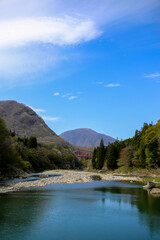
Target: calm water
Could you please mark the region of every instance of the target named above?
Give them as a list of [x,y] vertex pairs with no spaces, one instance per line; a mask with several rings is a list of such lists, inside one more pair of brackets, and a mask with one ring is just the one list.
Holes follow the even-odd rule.
[[160,240],[160,198],[154,198],[141,188],[141,186],[114,182],[94,182],[92,183],[80,183],[70,185],[62,184],[50,185],[42,188],[12,193],[0,194],[0,240],[86,240],[122,240],[151,240]]

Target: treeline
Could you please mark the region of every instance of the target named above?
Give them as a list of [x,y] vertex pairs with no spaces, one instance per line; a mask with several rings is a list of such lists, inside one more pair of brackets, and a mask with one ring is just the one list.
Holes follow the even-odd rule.
[[51,169],[61,168],[62,169],[77,169],[82,167],[81,163],[69,148],[65,148],[60,146],[55,147],[52,145],[42,144],[38,144],[36,137],[25,138],[21,138],[16,136],[15,132],[11,132],[6,128],[5,121],[0,117],[0,175],[5,176],[15,168],[21,169],[25,171],[31,172],[36,172]]
[[102,139],[100,143],[100,146],[94,149],[92,161],[92,165],[94,169],[100,169],[104,167],[113,170],[119,167],[134,168],[132,167],[143,168],[156,168],[160,167],[160,119],[155,125],[151,124],[144,123],[144,124],[140,131],[136,130],[133,138],[130,138],[123,141],[117,141],[105,147]]

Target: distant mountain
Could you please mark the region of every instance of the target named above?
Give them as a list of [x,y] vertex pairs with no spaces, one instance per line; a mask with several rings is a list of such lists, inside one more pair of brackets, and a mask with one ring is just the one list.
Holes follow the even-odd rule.
[[31,108],[21,103],[19,103],[15,101],[0,101],[0,117],[2,117],[5,121],[8,129],[12,131],[15,131],[17,135],[23,137],[23,136],[28,137],[34,136],[37,137],[38,142],[51,143],[55,145],[66,146],[72,146],[67,142],[63,140],[63,139],[56,135],[56,133],[49,128],[41,117],[36,114]]
[[60,137],[67,141],[73,145],[75,145],[85,147],[92,147],[99,146],[101,140],[103,137],[104,145],[108,145],[109,141],[111,143],[115,141],[116,139],[113,138],[104,134],[101,134],[96,132],[91,129],[85,128],[81,128],[79,129],[78,129],[67,131],[61,134],[60,133]]

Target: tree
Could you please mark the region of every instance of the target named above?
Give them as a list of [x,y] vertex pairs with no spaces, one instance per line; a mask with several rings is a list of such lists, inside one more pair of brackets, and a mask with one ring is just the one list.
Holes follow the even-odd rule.
[[145,168],[146,166],[146,161],[145,146],[144,141],[141,139],[139,148],[138,149],[136,152],[135,157],[135,161],[136,167]]
[[110,144],[107,149],[106,160],[108,170],[109,169],[113,170],[117,168],[118,156],[118,154],[115,144]]
[[37,148],[37,141],[36,137],[31,136],[28,140],[28,144],[27,144],[29,148]]
[[5,138],[9,137],[9,132],[6,127],[4,119],[3,120],[0,116],[0,145],[5,139]]
[[12,138],[10,137],[10,133],[7,129],[5,123],[5,122],[1,117],[0,120],[0,172],[3,174],[5,174],[11,166],[18,163],[20,159],[18,154],[15,148],[14,149]]
[[96,158],[97,152],[97,148],[94,148],[92,159],[92,166],[94,170],[96,167]]
[[136,159],[135,157],[136,165],[136,166],[141,167],[156,167],[160,166],[159,144],[160,128],[160,124],[158,121],[156,125],[149,124],[149,125],[145,123],[143,127],[141,132],[140,143],[136,153]]
[[96,169],[100,169],[102,168],[104,164],[105,158],[106,148],[105,150],[103,139],[101,139],[100,144],[100,146],[96,148],[94,148],[94,150],[92,160],[92,167]]
[[132,143],[137,149],[139,147],[141,138],[141,131],[136,130],[135,133],[135,137],[134,135]]
[[118,165],[119,167],[124,166],[128,168],[133,167],[134,153],[135,149],[134,151],[134,148],[130,145],[126,147],[121,150],[120,154],[120,158],[118,160]]
[[158,164],[159,164],[158,147],[159,147],[157,134],[158,130],[158,125],[157,123],[157,127],[153,127],[153,126],[146,130],[146,133],[144,137],[145,150],[146,158],[146,164],[150,167],[154,167]]
[[101,169],[103,167],[105,158],[105,149],[103,139],[101,139],[99,149],[98,147],[97,157],[97,161],[98,159],[96,166],[97,169]]

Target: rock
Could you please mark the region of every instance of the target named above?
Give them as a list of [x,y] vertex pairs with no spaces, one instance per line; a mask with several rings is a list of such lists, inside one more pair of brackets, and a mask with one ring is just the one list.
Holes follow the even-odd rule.
[[149,192],[152,194],[157,196],[157,194],[160,198],[160,189],[158,188],[154,188]]
[[153,181],[155,184],[159,184],[158,183],[154,178]]
[[143,189],[151,189],[155,187],[155,183],[153,182],[147,182],[147,185],[143,186]]
[[101,176],[97,175],[92,175],[91,178],[92,180],[97,181],[101,181],[102,180]]
[[46,174],[40,174],[39,177],[42,178],[47,178],[50,177]]

